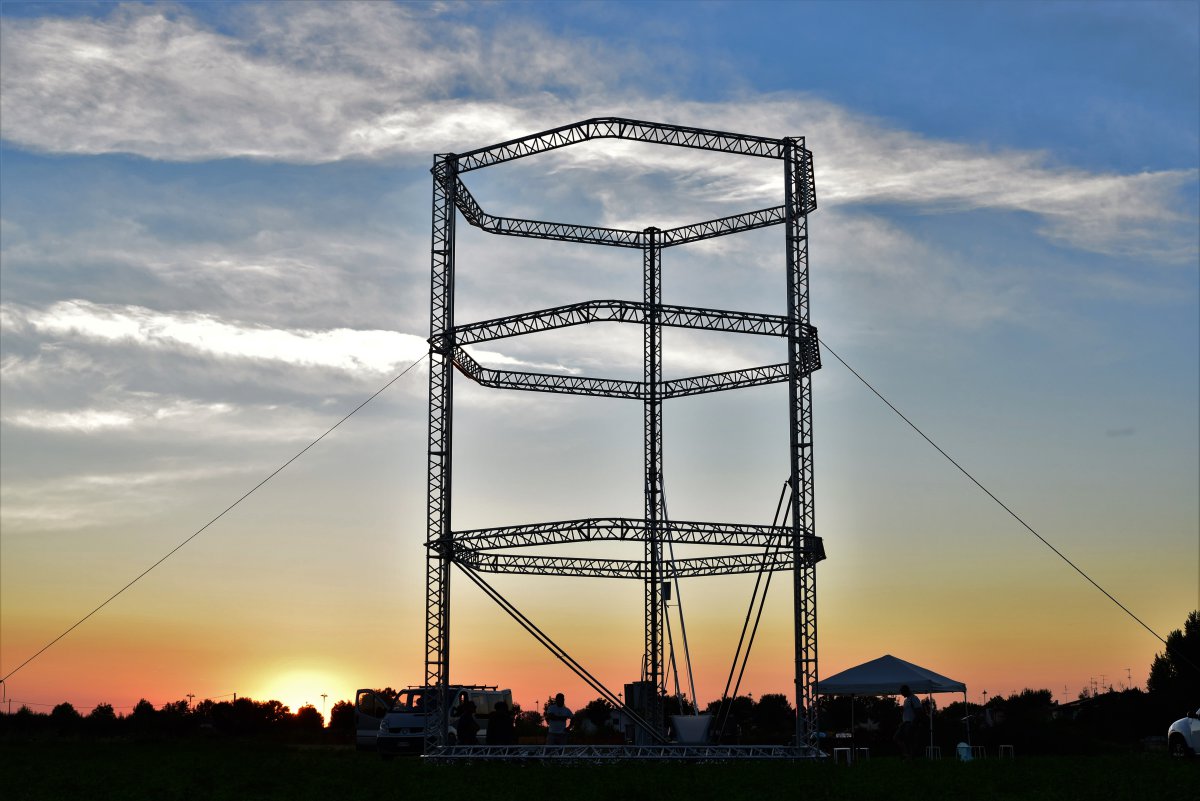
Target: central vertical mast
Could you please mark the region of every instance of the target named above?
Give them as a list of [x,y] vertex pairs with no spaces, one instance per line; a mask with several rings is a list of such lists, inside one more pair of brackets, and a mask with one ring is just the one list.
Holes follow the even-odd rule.
[[646,394],[644,404],[645,464],[645,510],[646,530],[645,553],[645,679],[653,689],[646,718],[654,727],[662,729],[660,690],[663,680],[662,540],[664,515],[662,468],[662,419],[660,394],[662,378],[661,307],[661,250],[659,229],[651,227],[644,230],[643,274],[645,314],[644,321],[644,381]]

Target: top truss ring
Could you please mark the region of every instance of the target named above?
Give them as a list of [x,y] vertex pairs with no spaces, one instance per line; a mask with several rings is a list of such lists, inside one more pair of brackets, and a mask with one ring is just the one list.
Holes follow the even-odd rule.
[[[775,159],[784,159],[789,139],[778,139],[615,117],[599,117],[585,120],[456,155],[457,171],[461,173],[595,139],[606,138],[623,139]],[[793,140],[803,149],[803,136]]]
[[[463,173],[596,139],[621,139],[781,160],[794,150],[804,165],[796,190],[798,213],[809,214],[817,207],[811,152],[804,147],[804,137],[772,138],[614,117],[590,119],[459,154],[439,154],[435,177],[453,197],[455,205],[471,225],[495,234],[642,249],[648,244],[646,229],[642,231],[502,217],[490,214],[483,209],[460,178]],[[784,223],[788,214],[786,204],[741,213],[662,231],[654,238],[658,247],[667,247]]]

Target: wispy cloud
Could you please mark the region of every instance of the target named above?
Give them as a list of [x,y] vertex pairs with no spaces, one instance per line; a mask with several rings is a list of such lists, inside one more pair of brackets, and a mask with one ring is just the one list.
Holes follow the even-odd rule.
[[188,433],[207,431],[212,433],[238,426],[239,435],[272,439],[277,437],[262,433],[267,429],[258,428],[258,435],[252,425],[236,426],[237,413],[246,411],[228,403],[203,403],[188,399],[165,397],[152,392],[125,394],[118,402],[114,400],[105,408],[88,408],[61,410],[42,408],[17,410],[0,415],[0,420],[9,425],[52,432],[93,433],[153,428],[160,434],[168,431]]
[[[424,308],[428,266],[423,230],[396,219],[389,204],[301,182],[302,197],[276,192],[249,196],[228,185],[206,186],[203,181],[156,181],[134,176],[115,177],[104,172],[79,176],[65,197],[55,198],[55,215],[40,214],[37,203],[7,205],[0,251],[6,274],[6,298],[44,303],[76,297],[155,308],[176,307],[185,298],[206,311],[249,324],[329,328],[352,319],[362,328],[389,327]],[[34,195],[42,191],[36,177],[27,177]],[[15,193],[21,180],[7,175]],[[65,273],[76,277],[68,280],[51,278]],[[408,331],[427,328],[424,321]]]
[[932,211],[989,209],[1032,213],[1042,218],[1042,233],[1066,245],[1085,250],[1125,255],[1140,253],[1178,262],[1196,254],[1196,241],[1190,230],[1195,221],[1179,211],[1181,188],[1196,181],[1197,170],[1188,169],[1132,174],[1100,174],[1053,164],[1049,154],[1024,151],[990,151],[978,147],[932,140],[910,132],[891,130],[836,109],[828,109],[815,122],[821,138],[838,144],[821,153],[819,190],[830,203],[883,203],[915,205]]
[[286,405],[244,402],[203,402],[162,392],[124,391],[113,388],[96,392],[76,408],[16,403],[8,403],[0,419],[7,426],[52,434],[118,435],[127,440],[131,436],[146,439],[187,441],[199,438],[211,442],[291,442],[311,440],[331,423],[329,412]]
[[243,325],[198,312],[168,313],[135,306],[107,306],[83,300],[62,301],[42,310],[5,307],[3,317],[6,328],[16,329],[27,326],[43,336],[74,338],[105,343],[134,344],[145,348],[176,350],[223,359],[264,361],[304,367],[328,368],[352,373],[387,374],[401,365],[420,359],[429,346],[417,336],[390,331],[341,329],[323,330],[287,330]]
[[57,476],[52,480],[20,479],[6,480],[0,493],[2,513],[6,533],[18,535],[26,531],[39,533],[74,531],[97,527],[105,528],[161,513],[164,495],[230,476],[255,474],[263,468],[258,465],[236,464],[207,464],[188,468],[168,467],[146,471],[114,471]]
[[819,235],[821,271],[814,280],[823,296],[823,319],[838,319],[843,330],[884,320],[893,333],[936,320],[960,330],[974,330],[999,322],[1022,324],[1039,309],[1036,299],[1029,296],[1024,274],[1019,270],[981,266],[918,237],[884,217],[848,209],[838,209],[823,216]]
[[[129,152],[154,158],[193,160],[237,156],[305,162],[429,153],[463,136],[497,135],[526,116],[517,107],[486,99],[512,92],[539,91],[550,80],[580,89],[596,83],[586,53],[527,27],[495,41],[457,19],[397,4],[341,3],[249,7],[235,18],[236,35],[215,32],[177,8],[122,6],[103,19],[4,20],[4,135],[13,141],[43,150],[74,153]],[[522,65],[521,69],[495,70],[496,62]],[[512,58],[514,48],[524,48],[520,58]],[[463,102],[464,93],[481,99]]]
[[[803,134],[817,153],[819,196],[825,204],[899,204],[929,210],[998,210],[1036,214],[1042,234],[1073,249],[1185,262],[1198,252],[1193,221],[1179,211],[1180,188],[1197,180],[1194,167],[1135,174],[1103,174],[1056,164],[1048,153],[1003,151],[924,137],[854,113],[826,101],[798,95],[760,95],[714,102],[649,99],[630,91],[624,80],[641,63],[629,54],[595,42],[562,38],[529,23],[488,30],[434,8],[368,4],[252,6],[236,17],[232,33],[218,32],[176,8],[122,6],[102,19],[3,20],[2,135],[16,145],[59,153],[130,152],[156,159],[189,160],[242,157],[309,163],[361,158],[427,161],[429,154],[485,144],[599,113],[616,113],[772,135]],[[638,154],[637,171],[661,171],[671,192],[685,195],[702,210],[705,201],[777,203],[778,181],[772,172],[750,175],[732,160],[658,147]],[[617,149],[569,149],[546,160],[552,170],[567,165],[596,174],[595,189],[603,196],[603,174],[620,186],[632,172]],[[628,202],[608,210],[606,224],[630,219]]]
[[5,422],[19,427],[40,429],[54,431],[68,431],[91,432],[109,429],[130,427],[135,422],[135,417],[129,413],[91,409],[68,411],[56,411],[40,410],[17,413],[3,416]]

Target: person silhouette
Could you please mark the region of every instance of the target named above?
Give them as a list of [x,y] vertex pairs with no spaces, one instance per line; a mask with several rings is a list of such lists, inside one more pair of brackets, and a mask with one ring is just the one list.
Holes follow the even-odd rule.
[[488,720],[485,737],[487,745],[507,745],[516,743],[515,735],[513,710],[509,708],[505,701],[497,701]]
[[476,709],[474,702],[465,699],[459,706],[456,722],[457,740],[458,745],[478,745],[477,733],[480,726],[473,716]]
[[545,716],[548,726],[548,731],[546,745],[561,746],[567,744],[567,722],[573,718],[573,712],[565,706],[565,696],[559,692],[555,697],[553,704],[547,706]]
[[899,744],[903,758],[908,759],[915,755],[918,732],[918,724],[923,712],[920,700],[911,690],[908,685],[902,685],[899,692],[904,699],[901,711],[901,723],[894,736],[895,741]]

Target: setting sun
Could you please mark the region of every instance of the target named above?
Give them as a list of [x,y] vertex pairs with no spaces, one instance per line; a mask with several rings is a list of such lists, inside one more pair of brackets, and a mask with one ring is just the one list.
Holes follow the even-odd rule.
[[292,713],[309,704],[323,714],[327,724],[329,710],[338,700],[346,700],[347,692],[344,688],[350,685],[345,680],[321,669],[295,668],[287,668],[273,672],[269,669],[264,671],[262,679],[256,684],[248,688],[247,695],[257,700],[277,700],[286,705]]

